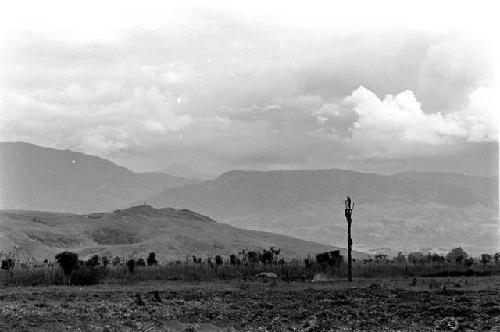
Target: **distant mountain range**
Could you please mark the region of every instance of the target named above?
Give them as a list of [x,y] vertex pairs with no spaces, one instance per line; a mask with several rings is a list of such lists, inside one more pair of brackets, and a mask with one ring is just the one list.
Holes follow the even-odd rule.
[[0,208],[79,213],[106,212],[146,202],[157,208],[171,207],[181,209],[189,209],[236,227],[276,233],[325,244],[344,247],[346,229],[343,200],[348,193],[355,201],[353,228],[354,248],[361,251],[382,252],[410,251],[425,248],[435,248],[440,251],[459,246],[474,254],[500,249],[498,177],[482,177],[443,173],[408,172],[391,175],[383,175],[334,169],[329,170],[231,171],[205,182],[157,173],[135,173],[104,159],[67,150],[50,149],[24,143],[0,143]]
[[123,206],[129,202],[139,200],[158,193],[170,188],[201,182],[198,180],[181,178],[160,173],[136,173],[102,158],[77,152],[47,148],[20,142],[1,142],[0,147],[0,208],[17,209],[31,209],[51,211],[82,213],[88,212],[109,211]]
[[[71,250],[79,253],[83,258],[94,254],[126,257],[133,255],[145,258],[150,251],[155,251],[160,261],[183,259],[188,255],[195,255],[207,258],[206,254],[214,255],[218,254],[227,255],[237,252],[242,249],[251,250],[259,250],[273,246],[281,248],[281,255],[289,257],[305,257],[308,253],[312,254],[337,249],[332,247],[281,235],[263,232],[239,229],[225,224],[218,223],[210,218],[186,209],[178,210],[169,208],[155,209],[145,204],[112,212],[81,215],[33,211],[20,211],[6,210],[0,211],[0,249],[9,250],[17,246],[19,255],[23,257],[32,256],[39,260],[48,259],[52,260],[55,254],[64,250]],[[353,257],[364,258],[366,254],[355,252]],[[345,256],[345,249],[340,250]]]
[[155,172],[164,173],[171,175],[190,179],[194,179],[207,180],[213,179],[217,176],[196,171],[192,169],[187,165],[174,163],[171,163],[166,167]]
[[344,198],[347,193],[354,199],[353,228],[354,247],[359,250],[375,252],[379,251],[416,250],[423,248],[449,248],[461,245],[472,253],[489,252],[500,249],[499,230],[499,212],[498,177],[475,177],[457,174],[408,172],[388,176],[333,169],[297,171],[288,170],[264,172],[252,171],[233,171],[226,173],[211,181],[168,190],[161,194],[149,197],[146,201],[156,207],[170,206],[179,208],[188,207],[234,226],[278,233],[327,244],[340,244],[345,242]]

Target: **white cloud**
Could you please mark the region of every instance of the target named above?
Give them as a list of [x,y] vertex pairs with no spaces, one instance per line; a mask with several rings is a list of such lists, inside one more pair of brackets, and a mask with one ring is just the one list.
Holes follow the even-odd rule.
[[[332,159],[344,160],[349,155],[364,158],[374,155],[385,157],[428,154],[430,148],[494,140],[497,134],[491,119],[495,112],[485,113],[485,106],[491,106],[487,82],[489,63],[457,35],[399,29],[334,29],[331,13],[322,13],[322,21],[304,22],[304,10],[288,5],[261,16],[253,16],[244,10],[235,11],[199,10],[154,12],[155,22],[134,20],[135,12],[127,6],[104,7],[95,26],[83,14],[73,26],[66,16],[60,26],[45,30],[35,26],[20,24],[6,36],[0,60],[0,140],[22,140],[42,145],[76,149],[110,158],[121,157],[125,164],[134,158],[141,169],[161,168],[172,161],[185,160],[202,165],[219,163],[220,168],[267,167],[271,165],[328,165]],[[116,24],[107,21],[106,11],[125,11]],[[381,99],[376,97],[405,90],[415,91]],[[446,104],[443,109],[425,107],[434,101]],[[342,103],[342,98],[352,93],[349,105]],[[153,6],[140,6],[141,11],[153,11]],[[294,7],[292,20],[285,12]],[[369,89],[352,91],[362,84]],[[319,11],[313,6],[306,5],[308,11]],[[462,77],[472,78],[461,85]],[[92,12],[86,4],[85,12]],[[337,10],[334,15],[343,17]]]
[[427,49],[426,55],[420,67],[418,77],[419,85],[417,93],[424,101],[425,107],[432,111],[442,111],[446,112],[455,110],[466,103],[469,95],[475,88],[490,84],[492,80],[492,52],[490,42],[476,36],[449,34]]
[[351,137],[346,139],[347,145],[361,153],[360,157],[400,157],[417,156],[427,153],[432,146],[439,146],[455,144],[466,141],[498,141],[498,116],[493,105],[496,99],[491,90],[484,88],[479,88],[470,95],[470,102],[464,109],[444,114],[439,112],[431,113],[425,113],[412,91],[407,90],[395,95],[386,95],[383,99],[379,99],[373,92],[361,86],[343,100],[359,118],[350,126]]

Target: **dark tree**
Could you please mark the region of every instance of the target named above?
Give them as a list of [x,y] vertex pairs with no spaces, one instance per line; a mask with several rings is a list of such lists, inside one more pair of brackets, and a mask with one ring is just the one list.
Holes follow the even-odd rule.
[[153,266],[158,265],[158,261],[157,261],[155,252],[150,252],[147,258],[147,265],[149,266]]
[[239,261],[238,257],[234,254],[231,254],[229,258],[230,258],[230,264],[233,265],[239,265]]
[[58,253],[55,257],[56,260],[59,265],[63,271],[64,273],[68,278],[69,283],[70,283],[71,275],[73,271],[77,268],[79,263],[78,254],[73,252],[63,251],[65,252]]
[[499,263],[500,261],[500,252],[496,252],[493,257],[495,262],[495,263]]
[[3,270],[6,272],[13,270],[15,263],[14,259],[10,258],[7,258],[2,260],[1,265],[2,270]]
[[492,258],[493,257],[489,254],[481,254],[481,263],[485,265],[491,262]]
[[126,267],[128,272],[130,273],[134,273],[136,265],[136,261],[134,259],[130,259],[126,261]]
[[474,264],[474,259],[471,257],[464,259],[463,262],[465,265],[470,267],[471,266]]
[[468,257],[468,255],[462,248],[458,247],[453,249],[448,253],[446,257],[449,262],[455,263],[459,264],[465,262],[465,261]]
[[146,263],[144,259],[143,258],[139,258],[136,263],[137,266],[141,266],[142,267],[146,266]]
[[273,262],[273,258],[274,256],[272,251],[264,249],[262,253],[262,255],[260,255],[260,259],[263,264],[265,265],[270,264]]
[[220,255],[216,255],[215,260],[216,265],[219,266],[223,264],[223,259]]
[[249,264],[250,263],[255,264],[259,262],[260,260],[259,253],[258,253],[254,251],[249,251],[247,254]]
[[424,256],[422,252],[410,252],[412,253],[408,254],[408,261],[413,264],[422,264],[424,261]]
[[121,264],[121,260],[120,257],[116,256],[115,257],[114,259],[113,257],[112,264],[114,266],[119,266]]
[[87,260],[85,264],[86,266],[95,267],[99,265],[99,257],[98,255],[94,255],[89,259]]
[[332,266],[339,267],[343,261],[343,256],[341,255],[339,250],[334,250],[336,251],[326,252],[320,253],[316,255],[316,261],[320,266],[324,267],[329,266],[334,267]]
[[102,256],[101,261],[102,261],[102,265],[105,267],[107,267],[110,263],[109,257],[105,256]]

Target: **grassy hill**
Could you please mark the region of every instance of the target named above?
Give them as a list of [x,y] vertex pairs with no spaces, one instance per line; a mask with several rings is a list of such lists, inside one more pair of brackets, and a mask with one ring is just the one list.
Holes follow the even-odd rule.
[[[210,218],[186,209],[179,210],[170,208],[155,209],[147,205],[142,205],[107,213],[95,213],[84,215],[35,211],[22,211],[6,210],[0,211],[0,249],[9,250],[15,247],[25,255],[32,255],[39,259],[52,259],[56,253],[67,249],[79,252],[84,258],[93,254],[116,256],[127,256],[134,253],[144,257],[151,251],[156,251],[158,259],[184,259],[186,255],[196,254],[205,257],[206,253],[228,255],[242,249],[250,250],[268,248],[273,245],[282,249],[282,255],[302,257],[319,252],[334,250],[333,247],[286,236],[265,232],[240,229],[214,221]],[[365,253],[355,253],[354,257],[366,257]]]

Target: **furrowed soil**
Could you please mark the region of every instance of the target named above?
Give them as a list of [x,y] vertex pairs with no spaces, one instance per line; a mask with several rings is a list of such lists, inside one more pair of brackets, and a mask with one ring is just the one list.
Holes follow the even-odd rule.
[[404,331],[441,330],[500,330],[500,277],[483,277],[479,278],[419,278],[414,286],[411,279],[358,280],[351,284],[341,281],[324,283],[246,282],[230,281],[189,283],[176,281],[168,282],[151,282],[132,285],[118,285],[106,284],[88,287],[64,287],[0,288],[0,331],[24,331],[28,330],[45,331],[289,331],[400,330]]

